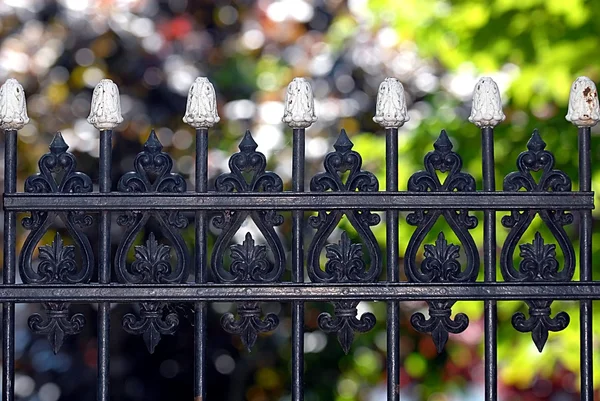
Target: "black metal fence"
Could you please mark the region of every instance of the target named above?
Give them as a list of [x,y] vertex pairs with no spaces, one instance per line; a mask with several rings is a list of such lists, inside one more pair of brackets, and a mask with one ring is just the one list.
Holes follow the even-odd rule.
[[[552,300],[578,300],[581,305],[581,400],[592,401],[592,300],[600,298],[600,285],[592,280],[591,246],[593,197],[591,190],[590,129],[599,119],[595,85],[580,78],[572,88],[569,119],[579,127],[579,191],[572,191],[570,177],[555,168],[554,159],[537,131],[517,159],[517,170],[505,177],[502,191],[495,191],[493,127],[503,119],[496,85],[480,81],[476,89],[472,121],[481,127],[483,188],[477,189],[474,178],[462,170],[462,162],[444,130],[424,159],[424,169],[411,176],[407,191],[398,191],[398,128],[406,119],[406,107],[400,91],[388,96],[380,91],[377,111],[386,134],[386,189],[381,191],[376,176],[361,169],[362,160],[343,129],[324,161],[324,171],[312,177],[305,193],[304,131],[314,120],[311,94],[300,108],[308,115],[296,118],[294,88],[305,89],[301,82],[287,92],[291,117],[286,122],[293,127],[292,191],[284,191],[281,178],[266,169],[266,160],[247,131],[229,162],[230,172],[217,177],[215,188],[208,188],[208,128],[218,121],[211,93],[189,92],[187,122],[196,127],[195,188],[189,191],[183,178],[172,171],[173,162],[153,131],[133,163],[133,171],[120,177],[116,192],[111,192],[111,137],[120,117],[119,105],[100,97],[96,105],[114,110],[89,119],[100,129],[99,188],[95,191],[90,178],[76,169],[76,161],[59,133],[55,137],[48,152],[39,159],[39,173],[27,178],[23,193],[16,189],[17,131],[28,118],[8,97],[8,89],[19,91],[7,83],[0,94],[0,119],[5,130],[4,263],[0,300],[3,304],[2,339],[3,343],[2,400],[14,399],[15,303],[42,303],[45,313],[29,317],[31,330],[47,336],[56,352],[66,336],[78,334],[84,324],[83,315],[70,315],[69,303],[98,303],[98,400],[109,400],[109,349],[110,325],[110,303],[139,303],[139,314],[127,314],[121,323],[125,332],[141,335],[151,353],[163,335],[175,333],[180,319],[177,304],[193,304],[195,340],[194,399],[206,400],[207,303],[218,301],[237,302],[237,317],[228,313],[221,318],[222,329],[240,336],[245,346],[251,349],[259,334],[276,329],[279,318],[273,314],[262,317],[260,301],[292,301],[292,400],[303,400],[304,301],[332,301],[335,314],[322,314],[317,321],[323,331],[336,334],[343,349],[348,352],[356,332],[369,331],[376,321],[370,312],[357,317],[357,304],[365,299],[387,301],[387,400],[399,400],[399,301],[427,300],[430,316],[415,312],[410,321],[419,332],[431,333],[438,351],[442,350],[450,333],[461,333],[470,322],[464,313],[451,318],[451,306],[460,299],[485,302],[485,400],[497,400],[496,301],[501,300],[526,300],[530,316],[516,313],[512,324],[518,331],[529,332],[541,352],[550,331],[560,331],[570,323],[565,311],[551,316]],[[282,281],[287,252],[275,228],[283,223],[282,211],[292,211],[291,283]],[[416,227],[407,247],[403,267],[399,266],[399,211],[408,211],[406,222]],[[422,244],[437,220],[443,217],[462,245],[450,244],[441,231],[434,244]],[[510,230],[498,260],[503,281],[496,278],[496,213],[503,210],[502,224]],[[563,226],[573,223],[573,212],[579,216],[579,281],[573,281],[576,262],[575,249]],[[537,232],[532,243],[519,243],[536,215],[541,218],[555,238],[544,238]],[[354,243],[345,232],[337,244],[327,240],[343,217],[347,218],[361,240]],[[74,245],[66,245],[58,232],[50,245],[39,242],[57,218],[61,220]],[[240,245],[231,242],[245,220],[251,218],[264,238],[262,245],[248,232]],[[381,221],[377,211],[384,211],[387,236],[385,259],[370,228]],[[471,211],[484,211],[484,250],[478,249],[469,231],[479,223]],[[19,256],[16,252],[16,212],[28,212],[22,223],[29,233]],[[111,251],[111,215],[125,230],[114,255]],[[97,223],[100,236],[97,255],[82,229]],[[195,240],[190,248],[180,233],[194,215]],[[207,245],[209,223],[221,232],[210,250]],[[306,252],[303,235],[307,224],[316,231]],[[561,248],[563,263],[558,262],[555,242]],[[476,281],[481,268],[485,278],[483,282]],[[409,282],[400,281],[402,267]],[[16,285],[17,268],[23,283]],[[306,211],[317,212],[305,220]],[[104,85],[106,94],[115,88]],[[448,173],[442,182],[438,173]],[[531,172],[541,172],[537,181]]]

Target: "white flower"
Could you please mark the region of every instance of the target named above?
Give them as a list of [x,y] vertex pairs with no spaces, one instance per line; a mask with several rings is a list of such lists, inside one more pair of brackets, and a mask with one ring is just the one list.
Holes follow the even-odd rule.
[[589,77],[581,76],[576,79],[571,88],[568,107],[568,112],[565,119],[571,122],[578,127],[591,127],[597,124],[600,119],[600,114],[598,96],[596,87],[593,81]]
[[28,123],[29,119],[27,114],[25,94],[23,88],[17,80],[10,78],[0,87],[0,128],[7,130],[18,130]]
[[378,92],[376,107],[376,114],[373,120],[384,128],[398,128],[404,125],[409,119],[407,111],[406,101],[403,86],[399,80],[395,78],[388,77],[380,84]]
[[198,77],[190,88],[188,93],[186,111],[182,121],[195,128],[210,128],[220,121],[217,110],[216,103],[216,94],[213,86],[206,77]]
[[317,119],[314,110],[314,97],[310,83],[304,78],[297,78],[292,80],[287,88],[285,100],[285,109],[282,121],[290,127],[295,129],[302,128],[306,128],[313,124]]
[[483,77],[478,82],[475,87],[473,98],[471,114],[468,120],[481,128],[486,127],[494,127],[504,120],[505,116],[502,109],[502,102],[497,84],[489,77]]
[[120,103],[119,90],[116,84],[111,79],[103,79],[95,86],[93,93],[90,112],[87,121],[99,130],[111,130],[123,121]]

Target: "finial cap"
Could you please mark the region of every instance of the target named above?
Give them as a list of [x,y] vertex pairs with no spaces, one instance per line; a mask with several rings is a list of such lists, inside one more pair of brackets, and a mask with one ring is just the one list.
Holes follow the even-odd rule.
[[482,77],[477,83],[474,90],[471,114],[468,120],[480,128],[489,127],[494,127],[504,120],[505,116],[502,109],[502,102],[497,84],[491,77]]
[[205,128],[210,128],[220,121],[218,114],[216,103],[216,94],[213,86],[206,77],[197,77],[189,90],[187,100],[186,111],[182,121],[196,129]]
[[111,130],[121,123],[123,120],[121,113],[119,90],[116,84],[111,79],[102,79],[95,87],[92,95],[91,108],[87,121],[99,130]]
[[20,83],[15,79],[9,78],[0,88],[0,128],[4,130],[19,130],[30,121],[27,114],[25,93]]
[[317,119],[314,110],[314,98],[312,88],[309,82],[304,78],[295,77],[290,83],[287,88],[285,99],[285,109],[282,121],[287,124],[290,128],[297,129],[303,129],[312,125]]
[[597,124],[600,119],[600,111],[597,90],[593,81],[589,77],[581,76],[575,80],[571,88],[568,107],[568,112],[565,118],[577,127],[591,127]]
[[404,90],[403,86],[397,78],[388,77],[380,84],[378,92],[376,107],[376,114],[372,120],[385,128],[398,128],[404,125],[405,122],[409,121]]

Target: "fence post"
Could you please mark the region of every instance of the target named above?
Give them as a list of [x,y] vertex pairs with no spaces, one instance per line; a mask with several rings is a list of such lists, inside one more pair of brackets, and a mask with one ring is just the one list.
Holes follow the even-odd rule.
[[[0,127],[5,133],[5,159],[4,182],[4,194],[16,193],[17,142],[17,131],[29,122],[26,107],[26,100],[23,88],[15,79],[8,79],[0,89]],[[3,362],[2,387],[3,392],[2,401],[12,401],[14,397],[14,344],[15,303],[6,301],[3,305],[2,336]],[[10,211],[4,214],[4,251],[3,284],[14,284],[16,277],[16,212]]]
[[[297,192],[304,192],[305,182],[304,178],[305,156],[305,130],[317,120],[314,111],[314,99],[312,89],[309,82],[303,78],[294,78],[287,88],[285,100],[285,110],[282,121],[293,129],[292,182],[292,191]],[[292,401],[302,401],[304,397],[304,302],[295,300],[292,304]],[[303,247],[304,211],[300,210],[292,210],[292,282],[299,283],[304,282],[304,251]]]
[[[566,119],[578,127],[579,145],[579,192],[591,192],[591,166],[590,147],[591,127],[597,124],[600,119],[600,111],[597,92],[595,84],[588,77],[579,77],[572,85],[569,101],[568,112]],[[581,401],[593,401],[593,357],[592,304],[591,300],[581,300],[580,305],[580,348],[581,384]],[[592,217],[591,210],[580,210],[580,281],[585,282],[592,281]]]
[[[110,79],[103,79],[94,88],[88,122],[100,131],[99,166],[99,193],[111,193],[111,170],[112,132],[113,128],[123,121],[121,114],[119,91],[117,86]],[[97,397],[98,401],[108,401],[110,397],[109,387],[110,383],[110,302],[103,302],[98,304],[98,384]],[[109,284],[111,280],[111,241],[110,237],[111,215],[109,211],[104,210],[100,212],[99,221],[98,274],[98,283],[103,284]]]
[[[481,129],[482,143],[483,190],[487,192],[495,192],[494,142],[493,135],[495,126],[505,119],[502,109],[502,104],[498,88],[495,82],[490,77],[484,77],[479,80],[475,87],[471,114],[469,120]],[[497,304],[495,300],[485,300],[484,305],[485,361],[485,401],[493,401],[497,400]],[[492,209],[485,209],[484,214],[484,282],[496,282],[496,212]]]
[[[208,130],[221,120],[217,111],[215,89],[206,77],[198,77],[189,89],[185,114],[183,121],[193,127],[196,132],[195,192],[205,194],[208,190]],[[193,305],[195,309],[194,328],[194,341],[195,345],[194,360],[194,401],[206,401],[206,353],[207,331],[207,302],[197,302]],[[195,216],[195,283],[200,284],[207,282],[207,215],[205,211],[196,211]]]
[[[373,119],[385,129],[386,133],[386,191],[398,192],[398,128],[404,125],[408,118],[404,89],[399,80],[395,78],[387,78],[379,85],[376,107],[376,114]],[[400,357],[399,353],[400,343],[400,310],[398,301],[390,301],[387,305],[387,372],[388,380],[387,401],[399,401],[400,385]],[[387,278],[389,282],[399,282],[399,210],[386,210],[386,219]]]

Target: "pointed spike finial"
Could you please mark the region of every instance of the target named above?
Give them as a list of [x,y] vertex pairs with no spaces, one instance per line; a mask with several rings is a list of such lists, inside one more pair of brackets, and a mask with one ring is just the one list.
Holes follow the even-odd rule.
[[571,88],[568,107],[568,112],[565,118],[577,127],[591,127],[597,124],[600,119],[600,110],[597,90],[593,81],[589,77],[581,76],[574,81]]
[[409,121],[405,96],[405,92],[403,86],[397,78],[388,77],[380,84],[377,97],[376,110],[376,114],[372,120],[385,128],[398,128],[404,125],[405,122]]
[[27,113],[25,93],[20,83],[15,79],[9,78],[0,88],[0,128],[4,130],[19,130],[30,121]]
[[220,121],[217,109],[216,97],[215,90],[211,82],[205,77],[197,77],[189,90],[187,100],[186,111],[182,121],[197,129],[207,129],[212,127]]
[[154,129],[152,129],[150,134],[147,140],[144,145],[144,148],[148,151],[153,153],[157,153],[161,151],[163,148],[163,146],[156,134]]
[[69,148],[69,147],[64,140],[61,133],[57,132],[54,137],[50,145],[49,146],[51,153],[56,154],[61,154],[66,152]]
[[532,333],[532,338],[537,349],[540,353],[542,352],[548,338],[548,333],[549,332],[545,331],[539,334],[540,337],[535,337]]
[[449,338],[448,332],[447,330],[439,326],[431,333],[436,350],[438,354],[442,353],[446,345]]
[[347,325],[342,327],[338,333],[338,341],[345,355],[348,355],[351,349],[354,338],[354,333],[352,328]]
[[346,129],[342,129],[336,141],[333,146],[336,150],[336,151],[344,153],[347,152],[352,149],[354,145],[349,138],[345,130]]
[[317,119],[314,109],[314,98],[312,88],[309,82],[304,78],[296,77],[290,83],[287,88],[285,99],[285,109],[282,121],[288,125],[291,129],[304,129],[310,127]]
[[531,151],[538,152],[544,150],[546,146],[546,144],[541,137],[538,130],[534,129],[533,133],[530,139],[527,144],[527,148]]
[[499,90],[495,81],[489,77],[482,77],[477,83],[474,90],[471,114],[468,120],[477,126],[481,128],[489,127],[493,128],[505,119],[505,116],[502,109],[502,102]]
[[111,130],[121,123],[123,120],[121,113],[120,96],[118,87],[111,79],[102,79],[94,89],[92,97],[90,113],[86,120],[98,130]]
[[159,331],[155,328],[152,323],[146,330],[143,334],[143,339],[147,349],[150,354],[154,354],[156,348],[161,339],[161,335]]
[[254,139],[253,138],[250,131],[248,130],[247,129],[242,140],[238,146],[239,149],[243,152],[255,152],[258,146]]
[[451,151],[453,147],[453,145],[448,136],[446,131],[442,130],[438,138],[434,143],[434,149],[443,153],[447,153]]

